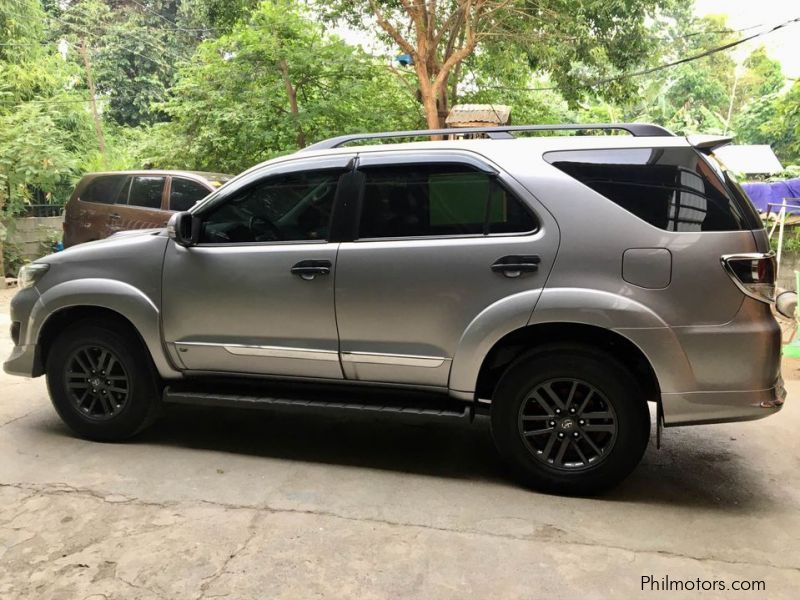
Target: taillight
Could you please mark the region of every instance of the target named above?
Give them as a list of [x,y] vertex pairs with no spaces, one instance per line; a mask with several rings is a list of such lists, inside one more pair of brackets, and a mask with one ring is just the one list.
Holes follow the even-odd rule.
[[771,303],[775,301],[776,284],[776,262],[774,253],[770,252],[766,254],[760,253],[754,253],[730,255],[723,256],[721,259],[723,266],[739,289],[747,295],[760,301]]

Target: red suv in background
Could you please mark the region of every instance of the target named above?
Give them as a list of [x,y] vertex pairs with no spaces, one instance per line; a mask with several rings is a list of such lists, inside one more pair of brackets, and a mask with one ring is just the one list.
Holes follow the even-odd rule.
[[186,210],[230,179],[230,175],[204,172],[139,170],[87,174],[80,181],[65,208],[64,229],[64,246],[68,247],[84,242],[106,238],[117,231],[165,227],[172,212]]

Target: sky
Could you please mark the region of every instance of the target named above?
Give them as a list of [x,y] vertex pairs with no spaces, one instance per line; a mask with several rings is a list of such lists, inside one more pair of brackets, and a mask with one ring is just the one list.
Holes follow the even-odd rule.
[[[800,1],[796,0],[695,0],[695,13],[699,16],[710,14],[728,14],[728,23],[732,29],[740,29],[757,25],[761,26],[743,33],[743,35],[759,32],[779,23],[800,16]],[[800,23],[795,23],[787,27],[738,46],[735,57],[740,61],[755,48],[763,44],[771,57],[780,61],[785,76],[792,78],[800,78]]]

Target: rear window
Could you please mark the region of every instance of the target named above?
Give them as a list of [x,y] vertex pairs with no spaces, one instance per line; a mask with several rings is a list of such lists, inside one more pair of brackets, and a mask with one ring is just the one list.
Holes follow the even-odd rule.
[[548,162],[641,219],[660,229],[677,232],[728,231],[749,229],[753,227],[749,212],[730,191],[708,162],[691,148],[638,148],[634,149],[610,149],[549,152],[544,156]]
[[123,175],[109,175],[107,176],[99,176],[90,181],[86,187],[79,196],[81,201],[107,204],[114,203],[121,189],[127,178]]
[[426,237],[469,235],[483,235],[493,233],[527,233],[537,228],[533,217],[514,196],[499,184],[493,177],[465,166],[441,164],[427,165],[404,165],[362,168],[365,176],[364,194],[359,233],[361,239],[378,238]]

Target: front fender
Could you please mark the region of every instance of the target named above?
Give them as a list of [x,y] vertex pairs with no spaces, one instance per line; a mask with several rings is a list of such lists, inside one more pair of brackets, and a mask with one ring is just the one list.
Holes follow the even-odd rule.
[[162,377],[171,378],[180,377],[181,373],[175,370],[168,359],[161,341],[160,328],[160,316],[158,308],[148,296],[132,285],[116,280],[97,278],[85,278],[58,283],[43,292],[32,309],[26,331],[26,344],[37,344],[41,331],[48,319],[61,310],[72,307],[98,307],[108,309],[118,313],[132,323],[141,336],[151,355],[156,368]]

